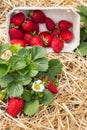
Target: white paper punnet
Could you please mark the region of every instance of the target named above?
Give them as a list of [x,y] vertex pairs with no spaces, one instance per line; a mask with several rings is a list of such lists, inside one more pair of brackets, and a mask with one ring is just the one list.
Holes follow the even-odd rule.
[[[78,13],[71,7],[16,7],[8,13],[6,17],[6,22],[7,38],[9,44],[10,42],[10,38],[8,32],[10,24],[10,20],[11,16],[15,14],[16,13],[20,12],[24,12],[25,16],[27,16],[29,11],[30,10],[34,10],[38,9],[43,11],[46,15],[47,16],[51,18],[52,18],[55,23],[59,23],[57,22],[61,20],[66,20],[72,23],[73,25],[72,31],[74,36],[73,40],[69,43],[64,43],[64,47],[62,51],[63,52],[71,52],[76,48],[77,48],[80,43],[80,17]],[[40,31],[45,31],[47,30],[45,24],[40,24]],[[52,48],[48,47],[50,48],[46,48],[48,52],[53,52]]]

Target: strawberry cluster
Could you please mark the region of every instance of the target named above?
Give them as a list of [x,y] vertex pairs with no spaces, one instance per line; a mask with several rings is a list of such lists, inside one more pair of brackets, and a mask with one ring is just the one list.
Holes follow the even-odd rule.
[[[44,47],[50,47],[52,48],[54,52],[58,53],[59,52],[63,49],[64,45],[64,43],[68,43],[71,42],[74,36],[73,35],[73,31],[72,33],[71,29],[73,26],[74,25],[70,22],[65,20],[61,20],[56,23],[51,18],[46,16],[41,10],[30,10],[27,17],[25,15],[23,12],[20,12],[12,16],[10,22],[9,34],[10,38],[10,43],[13,44],[19,44],[23,47],[29,46],[33,46],[38,45]],[[40,30],[40,26],[41,24],[45,24],[47,30],[46,30],[42,32]]]

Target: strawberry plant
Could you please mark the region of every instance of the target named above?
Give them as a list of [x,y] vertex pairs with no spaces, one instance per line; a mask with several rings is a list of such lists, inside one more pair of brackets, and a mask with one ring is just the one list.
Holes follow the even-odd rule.
[[[21,112],[22,112],[26,115],[31,116],[35,114],[39,109],[40,104],[48,105],[53,101],[54,95],[58,93],[58,89],[54,82],[55,82],[55,77],[59,74],[60,74],[62,70],[62,66],[61,62],[57,59],[52,59],[48,61],[46,57],[46,51],[43,47],[39,46],[35,46],[31,48],[24,48],[22,47],[18,44],[13,45],[7,44],[0,44],[0,96],[1,98],[0,99],[6,101],[4,102],[8,102],[7,107],[7,113],[13,117],[15,117]],[[8,50],[10,50],[11,54],[11,56],[7,59],[9,60],[5,59],[2,58],[2,54]],[[45,77],[44,79],[41,77]],[[46,83],[47,81],[47,85]]]
[[80,29],[80,45],[79,46],[75,51],[76,54],[82,56],[86,56],[87,54],[87,6],[81,5],[77,7],[77,10],[80,15],[81,26]]

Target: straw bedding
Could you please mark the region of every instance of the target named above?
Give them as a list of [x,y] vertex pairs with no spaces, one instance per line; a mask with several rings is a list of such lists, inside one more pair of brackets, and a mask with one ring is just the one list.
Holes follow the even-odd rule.
[[[82,58],[77,56],[73,53],[62,53],[58,54],[52,53],[48,53],[48,56],[47,54],[48,59],[55,58],[56,58],[60,59],[63,65],[63,69],[61,75],[57,77],[57,79],[59,83],[59,93],[55,96],[55,100],[53,102],[50,106],[40,106],[40,110],[34,116],[30,117],[24,116],[23,114],[19,115],[18,114],[18,118],[13,119],[5,112],[7,104],[1,101],[0,102],[0,130],[87,130],[87,57]],[[0,1],[0,42],[1,42],[5,43],[7,40],[6,35],[5,20],[7,12],[16,6],[59,6],[57,5],[66,6],[72,6],[75,8],[76,6],[81,4],[86,5],[87,0],[72,0],[74,1],[68,0],[21,0],[17,1],[13,0],[2,0],[4,1]],[[8,57],[8,54],[4,55]]]

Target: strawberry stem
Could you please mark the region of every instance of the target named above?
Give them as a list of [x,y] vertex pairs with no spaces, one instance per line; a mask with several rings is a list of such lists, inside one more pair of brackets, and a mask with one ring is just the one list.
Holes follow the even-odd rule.
[[56,24],[55,27],[55,29],[59,29],[58,24]]
[[12,22],[9,27],[10,28],[19,28],[19,26],[15,26]]
[[32,16],[34,12],[34,10],[30,10],[28,14],[28,16],[32,17]]
[[45,36],[42,36],[42,39],[45,45],[47,45],[48,41],[49,40],[43,37]]
[[37,31],[34,31],[30,33],[34,36],[38,35],[36,33],[36,32]]

